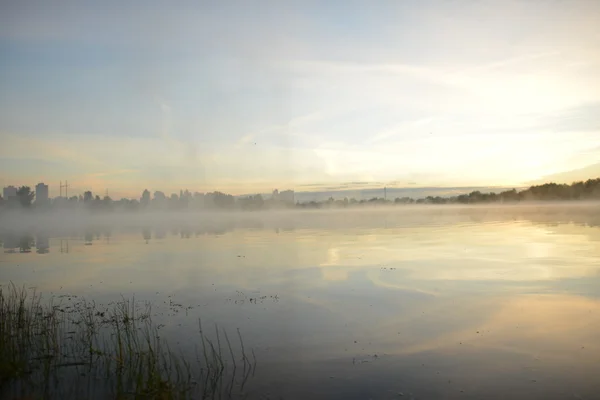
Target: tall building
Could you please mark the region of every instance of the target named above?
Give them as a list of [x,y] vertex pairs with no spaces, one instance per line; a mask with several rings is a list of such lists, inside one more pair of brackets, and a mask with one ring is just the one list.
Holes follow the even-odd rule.
[[294,204],[295,199],[295,195],[293,190],[285,190],[280,192],[278,191],[280,190],[276,189],[272,192],[271,200],[277,204],[288,204],[286,205]]
[[47,203],[49,198],[48,194],[49,194],[49,186],[43,183],[38,183],[36,186],[35,190],[36,194],[35,199],[35,203],[39,205]]
[[17,188],[13,186],[3,187],[3,198],[7,201],[12,197],[16,197],[17,195]]

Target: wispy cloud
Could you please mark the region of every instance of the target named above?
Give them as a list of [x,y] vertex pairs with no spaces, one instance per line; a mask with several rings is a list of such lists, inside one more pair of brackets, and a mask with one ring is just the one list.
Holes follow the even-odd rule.
[[[598,2],[576,0],[572,3],[507,1],[501,5],[486,0],[477,2],[386,2],[368,13],[354,4],[346,4],[343,14],[335,3],[287,2],[265,5],[192,4],[175,8],[167,4],[143,5],[134,2],[117,9],[109,4],[36,2],[38,13],[19,3],[8,5],[0,16],[2,90],[0,94],[0,157],[17,166],[30,159],[48,163],[38,174],[52,178],[70,168],[73,180],[135,188],[148,185],[243,188],[323,183],[333,187],[351,181],[504,184],[579,166],[590,161],[600,133],[597,115],[600,99]],[[18,176],[8,168],[3,168],[4,176]]]
[[557,56],[561,56],[561,52],[557,51],[547,51],[545,52],[529,53],[507,58],[477,66],[472,66],[460,71],[463,74],[468,75],[485,71],[487,72],[506,68],[507,67],[516,67],[530,64],[531,61],[542,60],[550,58],[557,62]]

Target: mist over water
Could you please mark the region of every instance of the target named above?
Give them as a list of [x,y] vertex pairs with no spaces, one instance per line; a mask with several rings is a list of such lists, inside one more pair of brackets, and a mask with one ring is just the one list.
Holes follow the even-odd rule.
[[61,231],[69,231],[78,235],[82,230],[101,229],[111,232],[125,230],[134,231],[139,228],[163,227],[168,229],[186,227],[191,229],[212,230],[216,232],[252,228],[281,228],[286,229],[317,228],[341,229],[367,227],[398,227],[416,224],[425,225],[441,225],[469,221],[531,220],[593,224],[600,218],[600,205],[596,202],[581,202],[576,203],[552,202],[530,202],[525,204],[511,205],[485,204],[473,206],[456,204],[446,205],[423,205],[394,206],[377,205],[360,209],[300,210],[225,211],[193,210],[118,212],[91,211],[86,209],[70,210],[4,210],[0,215],[0,232],[41,232],[55,233]]
[[199,317],[205,326],[217,325],[231,332],[241,329],[246,346],[256,351],[257,372],[243,389],[247,398],[314,398],[389,399],[398,397],[435,399],[460,398],[594,398],[600,389],[595,370],[600,360],[600,207],[594,203],[574,205],[530,204],[523,206],[413,206],[357,210],[243,212],[223,213],[181,212],[117,214],[5,213],[0,216],[0,236],[4,250],[0,255],[0,281],[37,289],[45,298],[75,295],[102,304],[129,297],[152,303],[153,322],[164,326],[160,334],[186,353],[195,350]]
[[385,1],[376,3],[327,1],[139,2],[28,0],[0,2],[0,400],[173,400],[201,400],[600,399],[600,42],[600,0],[454,1]]

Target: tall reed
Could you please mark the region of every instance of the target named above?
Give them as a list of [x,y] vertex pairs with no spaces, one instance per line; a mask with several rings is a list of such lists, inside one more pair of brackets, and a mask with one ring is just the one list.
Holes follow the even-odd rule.
[[[0,397],[30,396],[49,399],[80,398],[159,399],[217,398],[232,394],[233,390],[241,389],[256,366],[256,359],[252,363],[247,356],[240,334],[240,350],[233,349],[227,335],[223,329],[227,351],[223,351],[220,331],[216,325],[214,338],[207,337],[199,320],[199,342],[202,346],[194,360],[171,347],[159,334],[159,328],[151,322],[151,306],[146,303],[140,305],[135,299],[122,299],[107,309],[101,309],[94,302],[78,301],[75,305],[55,304],[54,299],[44,303],[40,295],[11,284],[0,289]],[[243,371],[237,369],[236,358],[243,361]],[[224,381],[224,376],[231,376],[231,380]]]

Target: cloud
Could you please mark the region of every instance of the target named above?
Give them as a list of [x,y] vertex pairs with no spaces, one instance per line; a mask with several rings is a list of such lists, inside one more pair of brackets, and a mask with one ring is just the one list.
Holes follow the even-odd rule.
[[58,162],[73,166],[78,165],[85,168],[97,166],[102,164],[99,160],[95,159],[88,151],[88,146],[83,146],[79,147],[73,146],[72,141],[50,138],[38,138],[21,135],[14,135],[7,133],[1,133],[3,146],[0,146],[0,157],[25,159],[34,158],[49,162]]
[[577,181],[584,181],[590,179],[600,178],[600,163],[596,163],[585,167],[544,176],[538,179],[528,182],[528,184],[541,184],[551,182],[562,184],[563,183],[570,184]]
[[248,144],[253,141],[253,140],[256,136],[256,134],[246,134],[239,139],[237,143],[238,146],[242,146]]
[[[273,185],[321,182],[333,187],[347,181],[415,181],[412,176],[425,176],[419,183],[514,183],[591,163],[589,154],[576,158],[597,143],[600,88],[597,24],[598,4],[577,2],[578,7],[562,4],[481,1],[475,4],[434,2],[435,6],[390,2],[367,13],[349,3],[343,14],[332,4],[282,2],[273,5],[221,4],[214,6],[190,4],[175,8],[163,4],[118,6],[109,2],[100,5],[59,2],[51,7],[41,1],[38,8],[12,3],[0,17],[0,37],[4,40],[3,90],[0,96],[0,130],[3,141],[0,157],[31,158],[66,165],[82,177],[127,170],[140,181],[178,185]],[[113,178],[125,182],[127,173]]]

